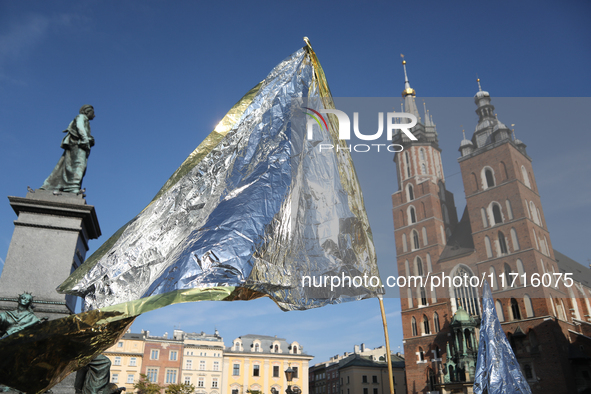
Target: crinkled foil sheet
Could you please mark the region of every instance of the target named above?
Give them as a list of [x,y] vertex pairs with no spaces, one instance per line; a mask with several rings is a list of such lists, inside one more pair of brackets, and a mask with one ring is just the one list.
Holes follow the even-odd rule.
[[120,312],[105,312],[97,310],[88,312],[42,323],[6,337],[0,341],[0,383],[27,393],[42,393],[61,381],[70,373],[85,365],[105,349],[113,345],[132,323],[135,317],[123,317],[124,313]]
[[237,103],[216,128],[182,165],[145,209],[111,238],[59,287],[59,291],[84,297],[86,310],[104,308],[130,316],[171,304],[199,299],[202,292],[209,292],[209,299],[240,300],[268,295],[284,310],[302,309],[376,296],[382,292],[381,285],[353,287],[302,287],[302,276],[379,276],[371,233],[353,163],[347,150],[320,153],[316,145],[321,141],[340,145],[336,120],[329,117],[329,127],[311,141],[306,140],[306,117],[301,108],[302,104],[318,108],[334,108],[325,77],[312,48],[308,45],[277,65],[266,78]]
[[522,373],[518,362],[498,319],[490,287],[485,281],[483,293],[483,316],[480,329],[480,338],[474,386],[473,390],[475,394],[499,394],[512,393],[531,394],[530,388]]

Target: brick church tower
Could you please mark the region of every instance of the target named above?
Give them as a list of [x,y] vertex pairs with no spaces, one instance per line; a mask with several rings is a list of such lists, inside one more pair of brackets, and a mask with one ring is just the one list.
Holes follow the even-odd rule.
[[[395,156],[399,188],[392,196],[398,269],[399,275],[409,279],[407,288],[401,288],[401,304],[408,393],[472,393],[481,311],[481,289],[464,281],[455,288],[449,280],[431,292],[430,281],[422,285],[416,279],[444,275],[450,278],[470,276],[486,277],[491,286],[499,319],[533,393],[571,393],[591,389],[591,308],[589,304],[591,275],[589,270],[553,249],[531,163],[524,143],[514,137],[514,133],[496,117],[489,93],[482,90],[478,81],[479,90],[474,99],[479,120],[471,140],[464,138],[460,144],[460,165],[467,204],[458,222],[453,194],[446,190],[436,128],[427,110],[412,131],[418,140],[413,142],[400,133],[393,136],[393,142],[403,146],[404,150]],[[410,86],[403,61],[405,75],[404,110],[420,118],[415,102],[415,92]],[[564,273],[577,272],[570,282],[564,280]]]

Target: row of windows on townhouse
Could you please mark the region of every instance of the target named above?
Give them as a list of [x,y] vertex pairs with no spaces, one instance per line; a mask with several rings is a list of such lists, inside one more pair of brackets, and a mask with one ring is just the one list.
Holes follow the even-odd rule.
[[[480,174],[481,180],[480,184],[483,191],[484,190],[496,186],[497,184],[495,173],[493,168],[489,166],[484,166],[481,170]],[[533,180],[531,173],[528,173],[524,165],[519,166],[519,164],[515,161],[516,168],[521,168],[521,181],[530,189],[535,190],[532,186]],[[505,163],[502,160],[499,164],[501,174],[505,176],[500,181],[507,181],[509,178],[507,170]],[[478,180],[476,174],[472,172],[473,191],[477,191],[480,190]]]
[[[114,383],[123,383],[119,381],[119,373],[113,373],[111,377],[111,382]],[[134,374],[128,374],[127,377],[127,379],[125,383],[129,384],[133,384],[135,382],[135,378]]]
[[[280,366],[274,365],[272,369],[272,378],[280,378]],[[232,376],[240,376],[240,370],[241,364],[237,363],[233,363],[233,369]],[[261,376],[260,373],[260,364],[254,364],[252,371],[252,376],[257,377]],[[291,367],[294,371],[293,375],[292,375],[294,379],[299,377],[299,369],[296,365],[295,367]]]
[[[176,369],[166,369],[165,375],[163,383],[168,384],[177,384],[178,370]],[[146,375],[149,381],[154,383],[158,383],[158,376],[159,368],[154,367],[150,367],[146,369]],[[202,388],[206,387],[206,377],[198,377],[196,383],[198,388]],[[214,388],[218,388],[219,378],[217,377],[212,377],[210,383],[209,387]],[[191,376],[185,376],[184,383],[189,384],[193,384]]]
[[[255,341],[251,346],[251,352],[261,352],[263,351],[261,343]],[[299,352],[298,345],[294,344],[289,346],[289,354],[300,354]],[[243,351],[242,343],[239,341],[235,341],[232,348],[233,351]],[[282,353],[279,344],[273,344],[270,348],[271,353]]]
[[[404,179],[410,178],[413,174],[419,175],[426,175],[429,173],[428,168],[428,161],[426,152],[424,148],[419,148],[418,164],[419,172],[418,174],[413,169],[408,151],[404,151],[404,168],[401,172],[405,175]],[[431,161],[434,162],[436,171],[437,177],[442,178],[441,174],[440,159],[438,156],[439,153],[433,150],[430,150],[431,154]]]
[[[160,355],[160,351],[157,349],[152,349],[150,353],[150,359],[153,360],[158,360]],[[172,361],[177,361],[178,359],[178,351],[174,350],[171,350],[169,353],[169,360]]]
[[[220,357],[223,355],[220,353],[215,353],[199,352],[199,356],[202,356],[207,357],[209,353],[210,358],[211,357]],[[185,354],[185,355],[190,356],[188,355],[193,356],[193,355],[197,356],[196,352],[195,352],[191,350],[187,350]]]
[[[190,370],[194,369],[193,368],[193,360],[189,359],[185,361],[185,369]],[[199,363],[199,370],[206,370],[206,361],[204,360],[200,360]],[[213,371],[218,371],[219,369],[219,362],[214,360],[213,365]]]

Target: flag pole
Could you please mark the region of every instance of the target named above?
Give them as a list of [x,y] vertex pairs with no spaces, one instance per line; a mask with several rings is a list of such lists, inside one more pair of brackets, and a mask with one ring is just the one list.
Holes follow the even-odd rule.
[[390,394],[394,394],[395,393],[393,380],[393,376],[391,356],[388,331],[385,312],[382,295],[379,295],[378,298],[380,306],[384,330],[385,339],[386,347],[386,359],[388,366],[388,371],[390,390]]

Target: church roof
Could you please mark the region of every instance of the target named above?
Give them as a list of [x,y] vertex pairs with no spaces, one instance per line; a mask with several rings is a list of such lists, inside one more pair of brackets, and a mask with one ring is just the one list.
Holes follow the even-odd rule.
[[573,279],[581,283],[587,287],[591,287],[591,269],[584,266],[565,255],[558,251],[554,249],[554,255],[560,271],[563,273],[573,273]]

